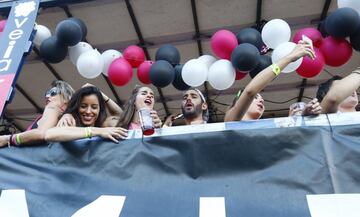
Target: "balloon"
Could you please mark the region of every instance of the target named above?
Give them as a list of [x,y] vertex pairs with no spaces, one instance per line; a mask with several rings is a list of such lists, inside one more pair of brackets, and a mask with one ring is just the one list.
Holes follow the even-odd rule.
[[91,50],[93,50],[92,46],[89,44],[85,42],[80,42],[74,46],[70,47],[69,48],[69,57],[71,62],[76,66],[77,60],[81,54]]
[[35,26],[36,30],[36,33],[33,41],[36,46],[40,46],[43,41],[48,38],[51,37],[51,33],[49,29],[45,26],[41,25],[37,25]]
[[262,40],[260,32],[253,28],[244,28],[237,33],[236,37],[239,44],[245,43],[249,43],[257,47],[257,49],[261,52],[263,48],[265,45],[263,41]]
[[355,9],[360,15],[360,1],[358,0],[339,0],[337,1],[338,5],[338,9],[339,8],[347,7]]
[[173,82],[173,81],[175,77],[174,67],[168,62],[164,60],[158,60],[151,66],[150,73],[150,79],[153,85],[154,85],[161,88],[166,86]]
[[324,20],[320,22],[319,26],[319,30],[321,33],[323,37],[325,37],[329,36],[329,35],[326,30],[325,28],[326,24],[326,19],[324,19]]
[[261,34],[263,42],[269,47],[274,49],[279,45],[290,40],[291,34],[291,30],[289,25],[284,20],[280,19],[273,19],[265,24],[262,30]]
[[317,76],[323,69],[325,65],[325,60],[323,55],[318,48],[314,48],[315,54],[316,56],[314,60],[307,56],[304,57],[302,62],[300,66],[296,71],[299,75],[305,78],[309,78]]
[[245,78],[248,73],[249,72],[244,72],[236,70],[236,75],[235,80],[240,80],[244,78]]
[[130,64],[133,68],[137,68],[139,65],[145,61],[145,54],[142,48],[138,46],[134,45],[130,45],[132,46],[128,46],[123,52],[123,55],[124,57]]
[[180,60],[180,54],[177,48],[172,45],[168,44],[164,45],[162,45],[156,52],[155,58],[157,62],[159,60],[163,60],[167,61],[173,65],[175,65],[179,64]]
[[5,19],[6,20],[1,20],[0,23],[0,32],[3,32],[5,28],[7,20]]
[[58,38],[55,36],[51,36],[51,37],[43,41],[40,46],[40,53],[43,58],[50,63],[58,63],[65,59],[65,58],[67,54],[68,50],[67,46],[66,46],[59,42]]
[[67,19],[75,22],[80,26],[80,27],[82,31],[81,30],[82,34],[82,39],[80,40],[85,40],[85,39],[87,35],[87,28],[84,22],[81,20],[75,17],[72,17]]
[[256,68],[250,71],[249,73],[251,78],[253,78],[259,73],[266,68],[272,64],[272,62],[271,57],[265,55],[261,55],[259,59],[259,63],[257,64]]
[[233,52],[231,56],[231,61],[233,65],[237,70],[244,71],[249,71],[255,68],[258,63],[260,57],[260,53],[257,48],[253,45],[248,43],[244,43],[237,46]]
[[67,19],[60,22],[56,27],[55,33],[59,40],[64,44],[68,46],[73,46],[80,42],[82,38],[82,30],[80,26],[75,21]]
[[[273,63],[277,63],[278,61],[286,56],[291,53],[296,46],[296,44],[292,42],[285,42],[276,47],[272,54],[272,61]],[[294,71],[300,66],[303,59],[302,57],[296,61],[289,64],[282,70],[282,72],[287,73],[293,72]]]
[[209,70],[208,74],[208,78],[210,85],[214,88],[218,90],[224,90],[230,87],[234,83],[235,79],[235,70],[232,65],[232,64],[229,60],[221,59],[223,60],[219,60],[212,64]]
[[304,35],[311,39],[315,47],[320,47],[322,40],[322,35],[320,31],[315,28],[310,27],[308,28],[301,29],[297,31],[293,38],[293,42],[297,44],[301,39],[302,41],[302,35]]
[[100,75],[103,69],[104,62],[100,53],[96,50],[90,50],[80,55],[80,57],[78,58],[76,66],[77,66],[78,71],[82,76],[86,78],[91,79],[95,78]]
[[214,54],[220,58],[229,60],[231,58],[231,54],[238,44],[236,37],[233,33],[227,30],[218,30],[211,38],[211,47]]
[[198,59],[202,61],[206,64],[209,69],[210,67],[216,60],[216,58],[210,55],[203,55],[198,58]]
[[154,62],[152,61],[143,61],[145,62],[141,63],[139,67],[138,66],[137,75],[138,79],[144,84],[151,84],[150,75],[149,76],[151,67],[152,66]]
[[321,53],[323,54],[325,59],[325,63],[330,66],[334,66],[335,67],[340,66],[344,64],[351,58],[352,54],[352,49],[350,44],[347,40],[343,39],[336,38],[329,36],[324,39],[320,48]]
[[360,25],[360,19],[359,15],[354,9],[350,8],[341,8],[336,10],[332,13],[326,18],[325,28],[326,30],[331,36],[339,38],[344,38],[349,36],[355,32],[357,27]]
[[131,79],[133,75],[133,71],[131,66],[127,61],[127,60],[121,57],[121,58],[116,59],[110,64],[108,72],[108,77],[109,79],[114,85],[119,86],[123,86],[127,84]]
[[360,51],[360,25],[355,32],[356,33],[353,33],[350,37],[350,41],[352,46],[356,51]]
[[182,91],[186,90],[190,88],[191,87],[187,85],[184,81],[182,77],[182,70],[184,65],[182,64],[178,65],[176,65],[175,68],[175,78],[173,82],[172,83],[174,87],[178,90]]
[[122,57],[122,53],[116,50],[111,49],[109,50],[104,51],[101,55],[104,62],[104,66],[102,72],[104,75],[108,76],[108,70],[111,63],[116,59]]
[[206,64],[202,61],[198,59],[192,59],[185,63],[185,64],[182,69],[182,77],[185,83],[190,86],[193,87],[197,87],[201,85],[206,81],[208,73],[208,69]]

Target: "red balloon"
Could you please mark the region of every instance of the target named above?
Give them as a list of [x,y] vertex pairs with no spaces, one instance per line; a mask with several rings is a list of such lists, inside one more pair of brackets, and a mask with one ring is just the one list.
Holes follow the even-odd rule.
[[351,58],[352,54],[352,48],[350,43],[346,40],[342,38],[336,38],[329,36],[323,40],[323,41],[320,47],[320,50],[324,56],[325,60],[325,62],[327,65],[335,67],[340,66],[344,64]]
[[248,72],[244,72],[236,70],[236,76],[235,80],[240,80],[244,78],[245,77],[247,77],[245,76],[249,73]]
[[145,61],[145,54],[142,48],[138,46],[134,45],[132,45],[128,47],[123,51],[123,56],[130,64],[133,68],[137,68],[139,65]]
[[137,75],[138,79],[144,84],[151,84],[151,81],[149,76],[150,70],[151,67],[154,62],[152,61],[144,61],[138,68]]
[[0,23],[0,32],[3,32],[5,28],[7,20],[1,20]]
[[302,40],[302,35],[304,35],[308,37],[312,40],[314,46],[316,47],[320,47],[323,39],[320,31],[315,28],[306,28],[298,30],[294,36],[293,41],[294,43],[298,43],[298,41]]
[[212,36],[211,41],[211,47],[213,51],[219,58],[226,59],[230,60],[232,51],[236,48],[238,44],[236,36],[231,32],[227,30],[219,30]]
[[315,58],[314,60],[307,56],[303,58],[303,60],[300,66],[296,71],[299,75],[305,78],[311,78],[318,75],[323,69],[325,65],[325,60],[323,55],[318,48],[314,48],[316,57]]
[[118,86],[123,86],[127,84],[131,79],[132,77],[133,71],[131,66],[126,59],[122,58],[117,58],[119,59],[116,59],[110,64],[108,72],[108,76],[109,80],[115,85]]

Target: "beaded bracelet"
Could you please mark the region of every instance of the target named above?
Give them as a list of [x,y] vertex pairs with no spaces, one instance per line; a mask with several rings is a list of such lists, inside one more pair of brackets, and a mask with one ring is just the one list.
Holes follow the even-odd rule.
[[281,71],[280,67],[276,64],[275,63],[271,65],[270,66],[274,74],[277,76],[281,73]]

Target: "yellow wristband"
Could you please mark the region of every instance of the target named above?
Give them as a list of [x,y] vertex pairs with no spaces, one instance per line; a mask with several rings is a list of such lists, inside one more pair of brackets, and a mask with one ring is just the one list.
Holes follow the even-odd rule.
[[91,128],[90,127],[86,127],[85,130],[85,137],[87,138],[91,138],[92,136]]
[[280,68],[277,64],[274,64],[270,65],[270,66],[274,74],[277,76],[281,73],[281,69]]
[[18,134],[16,134],[16,141],[17,145],[20,145],[22,143],[21,140],[20,135]]
[[88,135],[90,139],[92,136],[92,131],[91,127],[88,127]]

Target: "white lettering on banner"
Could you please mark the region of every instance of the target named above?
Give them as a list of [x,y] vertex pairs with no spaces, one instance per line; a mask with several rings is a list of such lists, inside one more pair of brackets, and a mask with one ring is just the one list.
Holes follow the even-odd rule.
[[22,23],[19,23],[19,18],[18,20],[16,17],[15,22],[17,28],[21,28],[23,25],[28,19],[28,17],[27,17],[20,22]]
[[7,59],[6,61],[6,59],[2,59],[1,61],[0,59],[0,72],[3,71],[7,71],[9,68],[12,61],[11,59]]
[[200,197],[200,204],[199,213],[199,217],[226,217],[225,202],[225,198],[223,197]]
[[16,189],[18,190],[3,190],[1,194],[0,201],[0,211],[1,217],[29,217],[26,199],[25,192],[24,190],[20,190]]

